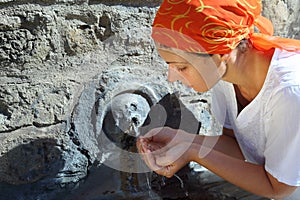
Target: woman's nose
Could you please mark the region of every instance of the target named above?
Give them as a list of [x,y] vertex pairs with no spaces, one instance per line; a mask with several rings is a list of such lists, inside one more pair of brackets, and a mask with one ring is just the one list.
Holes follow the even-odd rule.
[[181,80],[181,77],[176,70],[169,66],[168,67],[168,81],[170,82],[174,82],[178,80]]

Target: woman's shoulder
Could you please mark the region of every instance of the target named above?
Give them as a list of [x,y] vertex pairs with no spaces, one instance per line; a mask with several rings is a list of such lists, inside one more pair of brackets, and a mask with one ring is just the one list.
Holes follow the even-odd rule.
[[293,67],[295,67],[295,69],[299,69],[300,67],[300,51],[294,51],[292,52],[280,49],[276,49],[273,56],[272,61],[271,63],[275,63],[280,66]]
[[285,50],[276,49],[273,56],[270,67],[269,75],[272,80],[278,84],[275,84],[279,87],[300,86],[300,51],[298,52],[289,52]]

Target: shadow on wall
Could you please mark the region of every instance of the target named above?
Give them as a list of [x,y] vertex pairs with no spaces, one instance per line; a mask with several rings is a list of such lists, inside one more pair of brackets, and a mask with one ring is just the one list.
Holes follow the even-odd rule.
[[63,159],[61,154],[62,152],[57,145],[57,141],[53,139],[37,139],[28,143],[20,145],[12,149],[0,157],[0,163],[7,168],[0,170],[1,177],[5,177],[5,180],[0,180],[4,182],[0,184],[0,200],[5,199],[25,199],[24,191],[29,191],[33,193],[35,192],[40,193],[35,196],[42,196],[41,191],[47,192],[49,189],[53,189],[53,187],[58,187],[55,183],[55,178],[58,174],[63,168],[65,163]]
[[[157,104],[152,107],[144,123],[141,131],[145,134],[146,133],[152,129],[159,127],[156,125],[161,123],[157,122],[159,115],[160,111],[161,112],[159,108],[162,107],[164,111],[165,111],[167,115],[165,120],[163,126],[167,126],[171,128],[185,130],[186,132],[198,134],[201,127],[201,122],[200,122],[195,118],[193,114],[182,102],[178,97],[179,94],[175,93],[171,93],[173,94],[168,94],[163,97]],[[149,116],[153,116],[152,118]]]

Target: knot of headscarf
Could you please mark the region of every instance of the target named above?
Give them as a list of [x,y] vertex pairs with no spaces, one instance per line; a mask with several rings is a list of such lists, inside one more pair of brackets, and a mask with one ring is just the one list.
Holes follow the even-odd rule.
[[[266,51],[276,47],[290,51],[300,50],[300,41],[272,36],[274,31],[272,23],[261,15],[261,8],[262,10],[261,0],[164,0],[159,8],[153,23],[152,32],[152,38],[157,42],[164,45],[190,52],[214,54],[224,54],[229,53],[236,48],[240,41],[244,39],[249,39],[255,48],[259,50]],[[259,33],[255,33],[255,27],[258,29]]]

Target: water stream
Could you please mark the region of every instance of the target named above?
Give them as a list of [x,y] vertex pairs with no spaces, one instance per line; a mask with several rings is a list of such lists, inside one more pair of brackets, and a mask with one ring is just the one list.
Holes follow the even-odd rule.
[[174,174],[175,177],[179,180],[181,188],[185,191],[185,196],[188,197],[188,195],[189,195],[187,190],[185,189],[184,182],[177,174]]

